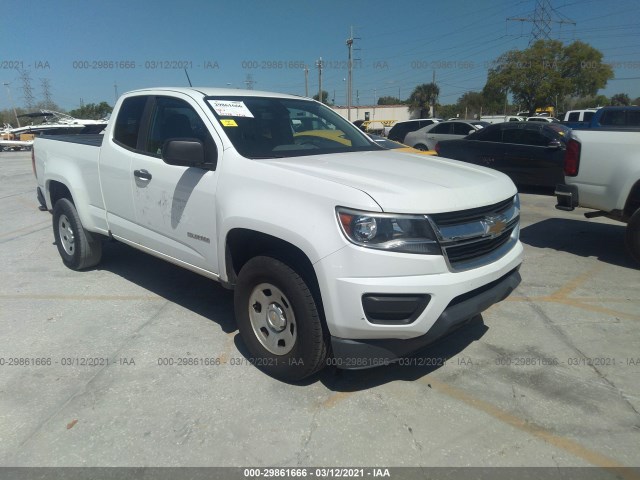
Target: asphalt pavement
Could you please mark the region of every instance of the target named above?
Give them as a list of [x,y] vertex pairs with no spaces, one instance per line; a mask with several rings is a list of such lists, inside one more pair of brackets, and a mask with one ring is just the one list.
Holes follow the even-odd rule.
[[302,383],[292,385],[273,380],[250,364],[234,323],[232,293],[212,281],[118,243],[106,242],[102,263],[95,269],[78,273],[63,267],[54,243],[50,214],[38,210],[29,152],[0,152],[0,426],[0,467],[445,467],[590,467],[613,478],[640,478],[640,270],[624,252],[624,225],[603,218],[587,220],[582,211],[562,212],[554,209],[555,198],[544,192],[522,193],[522,239],[525,251],[521,285],[507,300],[489,309],[468,327],[404,363],[362,371],[326,370]]

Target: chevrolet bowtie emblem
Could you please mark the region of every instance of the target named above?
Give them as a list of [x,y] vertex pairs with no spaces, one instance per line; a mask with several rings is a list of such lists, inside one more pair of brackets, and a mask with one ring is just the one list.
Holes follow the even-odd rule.
[[505,230],[507,226],[506,222],[502,216],[490,216],[485,218],[482,222],[484,229],[485,235],[490,235],[488,236],[494,237],[498,236]]

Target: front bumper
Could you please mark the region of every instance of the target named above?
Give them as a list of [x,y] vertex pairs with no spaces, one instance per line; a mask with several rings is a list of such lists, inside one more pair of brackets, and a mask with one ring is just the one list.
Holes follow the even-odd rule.
[[339,368],[348,369],[363,369],[383,365],[415,352],[446,336],[494,304],[506,298],[521,282],[518,266],[504,276],[488,284],[454,298],[445,309],[426,334],[417,337],[406,339],[364,339],[358,340],[341,338],[332,336],[331,340],[333,353],[332,363]]

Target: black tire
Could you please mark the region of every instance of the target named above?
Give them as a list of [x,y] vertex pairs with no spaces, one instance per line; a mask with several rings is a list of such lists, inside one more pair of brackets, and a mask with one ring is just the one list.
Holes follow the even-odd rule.
[[313,295],[305,279],[288,265],[280,260],[267,256],[258,256],[249,260],[240,271],[234,294],[235,315],[240,333],[252,357],[251,362],[270,376],[283,381],[300,381],[325,367],[329,346],[329,337],[318,309]]
[[417,144],[413,147],[415,148],[422,151],[427,151],[429,150],[426,145],[422,144]]
[[631,217],[627,225],[625,235],[625,241],[628,252],[636,262],[640,263],[640,207]]
[[66,198],[62,198],[55,203],[53,210],[53,228],[54,236],[58,250],[64,264],[69,268],[73,270],[83,270],[94,266],[99,263],[102,255],[102,243],[99,235],[95,235],[85,230],[82,225],[76,209],[73,203]]

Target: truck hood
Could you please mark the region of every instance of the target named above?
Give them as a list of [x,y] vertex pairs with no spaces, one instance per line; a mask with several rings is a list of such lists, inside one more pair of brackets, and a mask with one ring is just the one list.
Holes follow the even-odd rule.
[[516,194],[517,190],[512,181],[504,174],[495,170],[441,157],[375,151],[320,155],[268,160],[260,160],[275,167],[307,175],[348,186],[366,192],[385,212],[426,214],[463,210],[500,202]]

